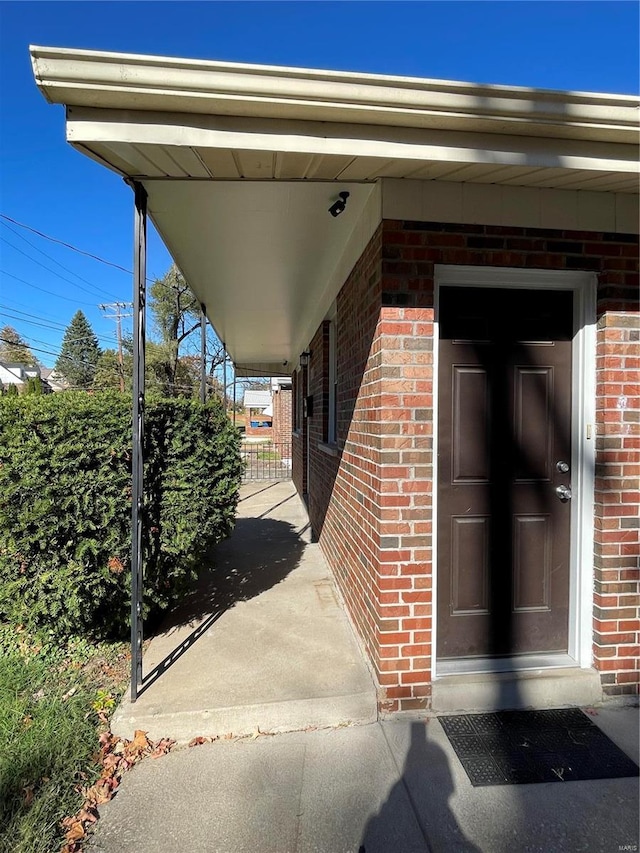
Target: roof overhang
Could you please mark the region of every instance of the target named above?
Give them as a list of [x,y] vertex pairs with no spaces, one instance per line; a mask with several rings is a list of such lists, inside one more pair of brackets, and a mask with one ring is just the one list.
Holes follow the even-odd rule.
[[523,134],[527,136],[587,138],[594,140],[629,141],[638,121],[638,99],[633,96],[539,90],[518,87],[488,86],[450,81],[196,60],[33,46],[31,52],[37,83],[50,102],[105,109],[151,110],[212,115],[245,116],[411,127]]
[[[240,369],[246,373],[288,373],[334,298],[342,281],[382,218],[380,179],[397,178],[637,194],[639,98],[633,96],[539,90],[420,79],[202,61],[53,48],[31,47],[35,78],[47,100],[67,107],[67,138],[74,147],[128,179],[140,181],[148,191],[150,216]],[[341,189],[351,193],[346,213],[334,220],[327,211]]]

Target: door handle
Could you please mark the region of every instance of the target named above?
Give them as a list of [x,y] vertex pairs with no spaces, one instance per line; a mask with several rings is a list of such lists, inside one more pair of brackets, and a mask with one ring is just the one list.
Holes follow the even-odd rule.
[[555,490],[557,495],[562,502],[566,502],[572,499],[572,495],[571,488],[565,485],[559,485]]

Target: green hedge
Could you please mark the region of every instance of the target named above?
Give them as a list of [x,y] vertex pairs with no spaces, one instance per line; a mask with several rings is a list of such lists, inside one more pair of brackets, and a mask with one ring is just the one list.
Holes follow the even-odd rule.
[[[33,629],[48,629],[58,636],[82,633],[100,637],[125,635],[129,618],[131,507],[131,422],[130,399],[113,391],[100,393],[66,392],[55,395],[0,397],[0,619]],[[192,400],[167,400],[149,404],[146,413],[145,458],[145,617],[155,616],[167,608],[210,559],[212,547],[232,531],[243,464],[239,454],[239,436],[216,400],[204,406]]]

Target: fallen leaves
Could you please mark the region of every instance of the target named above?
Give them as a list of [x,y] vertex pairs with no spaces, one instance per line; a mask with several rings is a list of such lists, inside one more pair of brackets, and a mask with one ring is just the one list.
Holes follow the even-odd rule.
[[270,737],[274,736],[274,732],[262,731],[259,726],[258,726],[253,734],[250,738],[252,741],[257,739],[259,737]]
[[124,568],[124,564],[122,562],[117,556],[109,557],[108,563],[108,567],[110,571],[114,574],[119,575],[123,572]]
[[[196,736],[188,743],[188,747],[192,747],[201,745],[207,743],[212,743],[221,739],[219,735],[215,735],[213,736]],[[223,736],[225,740],[226,739],[231,739],[235,736],[230,733]]]
[[65,842],[60,853],[80,853],[87,831],[97,820],[99,816],[98,807],[111,800],[119,786],[122,775],[145,757],[157,758],[169,752],[175,744],[174,740],[166,738],[154,742],[149,740],[145,731],[136,729],[133,740],[118,738],[108,731],[101,734],[99,740],[100,748],[95,760],[103,767],[100,777],[91,787],[83,789],[84,803],[80,811],[75,815],[65,818],[62,822],[62,826],[65,831]]

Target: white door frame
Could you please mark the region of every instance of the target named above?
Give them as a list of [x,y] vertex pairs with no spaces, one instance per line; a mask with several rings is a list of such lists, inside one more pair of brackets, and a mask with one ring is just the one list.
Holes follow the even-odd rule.
[[[516,289],[571,290],[574,294],[574,330],[572,352],[572,393],[571,432],[572,438],[571,481],[572,493],[571,510],[568,656],[559,657],[536,655],[529,661],[524,657],[519,666],[516,661],[507,662],[505,669],[571,665],[589,669],[592,663],[593,557],[594,527],[595,397],[596,289],[597,281],[596,273],[559,270],[538,270],[517,268],[435,265],[434,296],[434,410],[433,559],[433,613],[432,620],[433,678],[451,673],[451,669],[438,673],[437,649],[437,590],[438,436],[438,410],[439,292],[441,286],[484,287]],[[478,661],[473,671],[487,671],[486,662]],[[470,672],[469,667],[459,671]]]

